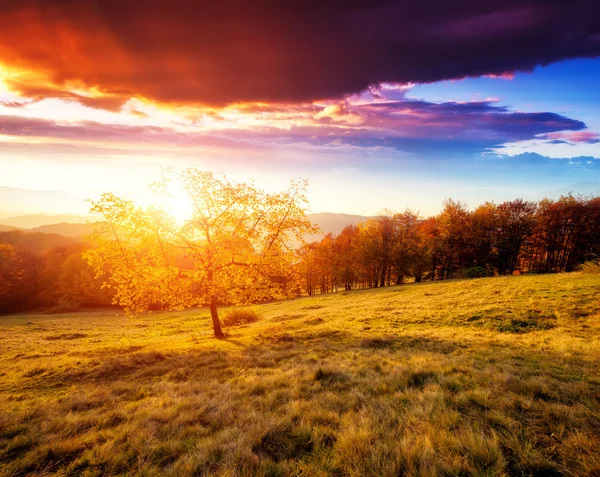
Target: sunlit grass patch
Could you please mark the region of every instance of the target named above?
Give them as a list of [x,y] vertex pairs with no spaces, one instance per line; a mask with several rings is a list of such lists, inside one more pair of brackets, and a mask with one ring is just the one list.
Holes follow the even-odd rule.
[[0,319],[0,475],[241,475],[349,475],[360,476],[439,475],[590,475],[600,472],[600,303],[600,282],[597,275],[575,273],[426,283],[373,290],[358,290],[307,298],[236,309],[260,314],[259,321],[228,327],[226,340],[212,339],[208,310],[148,314],[133,318],[107,313],[4,317]]

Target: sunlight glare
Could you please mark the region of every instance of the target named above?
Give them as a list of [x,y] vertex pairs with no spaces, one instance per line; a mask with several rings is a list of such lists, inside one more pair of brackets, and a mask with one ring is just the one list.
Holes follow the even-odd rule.
[[189,197],[180,193],[175,193],[165,199],[162,205],[165,211],[171,215],[174,218],[177,225],[182,225],[191,219],[193,214],[193,205]]

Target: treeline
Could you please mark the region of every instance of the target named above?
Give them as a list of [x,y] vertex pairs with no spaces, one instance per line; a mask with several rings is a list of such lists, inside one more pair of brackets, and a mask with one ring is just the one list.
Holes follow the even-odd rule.
[[[409,210],[402,213],[387,213],[358,225],[349,225],[338,235],[327,234],[322,240],[301,247],[284,272],[262,267],[260,276],[269,282],[268,289],[278,286],[290,295],[326,293],[343,289],[369,288],[427,280],[440,280],[464,277],[479,277],[520,273],[543,273],[571,271],[583,263],[600,257],[600,197],[576,197],[569,195],[554,201],[546,199],[539,202],[516,200],[497,204],[488,202],[471,211],[464,203],[451,200],[445,201],[443,210],[434,217],[424,218]],[[34,310],[69,311],[78,309],[111,306],[116,290],[101,286],[112,274],[109,266],[101,278],[96,278],[96,271],[88,262],[91,245],[81,240],[52,234],[12,231],[0,233],[0,314]],[[178,247],[180,270],[190,270],[190,257]],[[233,290],[235,286],[233,275],[221,273],[224,289]],[[219,304],[228,304],[228,300],[220,299]],[[149,296],[158,296],[149,290]],[[252,282],[251,289],[259,286]]]
[[443,210],[435,217],[423,218],[410,210],[395,214],[387,213],[359,225],[349,225],[337,236],[328,233],[322,241],[304,246],[300,251],[299,272],[302,276],[305,290],[309,295],[345,289],[380,287],[407,281],[438,280],[465,277],[479,277],[533,272],[542,273],[571,271],[581,264],[600,256],[600,197],[575,197],[569,194],[556,201],[545,199],[537,203],[519,199],[498,204],[487,202],[471,211],[465,204],[451,200],[445,201]]
[[83,253],[88,249],[89,245],[80,240],[54,234],[30,233],[15,230],[0,233],[0,313],[12,313],[33,310],[69,311],[82,307],[99,307],[111,305],[112,299],[112,292],[101,287],[101,281],[95,278],[95,273],[83,257]]

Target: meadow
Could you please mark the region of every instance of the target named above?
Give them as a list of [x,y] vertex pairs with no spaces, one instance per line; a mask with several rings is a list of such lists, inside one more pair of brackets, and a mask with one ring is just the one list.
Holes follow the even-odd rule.
[[262,318],[254,323],[226,327],[226,340],[213,339],[208,309],[129,316],[111,311],[49,315],[0,316],[0,475],[288,476],[400,476],[600,475],[600,275],[572,273],[445,281],[336,293],[248,307]]

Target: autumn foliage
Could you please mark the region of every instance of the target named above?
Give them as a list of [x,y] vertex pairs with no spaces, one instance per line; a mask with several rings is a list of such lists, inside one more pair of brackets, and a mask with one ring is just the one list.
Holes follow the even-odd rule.
[[409,210],[402,213],[385,213],[362,224],[348,226],[337,236],[328,233],[320,242],[306,245],[300,252],[299,268],[304,278],[304,288],[309,295],[345,289],[377,287],[414,281],[480,277],[518,273],[543,273],[572,271],[582,264],[600,256],[600,197],[588,198],[567,195],[556,201],[545,199],[538,203],[520,200],[510,201],[498,204],[488,202],[471,211],[465,204],[448,199],[438,216],[424,218]]
[[[251,183],[232,182],[223,176],[191,168],[178,175],[168,171],[152,188],[159,204],[145,208],[108,192],[92,204],[92,211],[101,217],[94,234],[83,241],[54,235],[16,231],[0,233],[0,314],[37,309],[67,311],[80,308],[118,305],[131,315],[153,310],[170,310],[209,305],[216,337],[223,337],[217,309],[219,305],[238,305],[359,288],[380,287],[412,282],[531,273],[569,272],[577,269],[596,270],[600,252],[600,197],[563,196],[558,200],[526,201],[519,199],[498,204],[489,201],[472,210],[459,201],[447,200],[438,216],[424,217],[409,209],[401,213],[385,212],[360,224],[346,226],[339,235],[327,234],[318,242],[306,243],[303,238],[318,231],[306,215],[306,181],[295,181],[280,193],[267,193]],[[165,204],[174,192],[185,195],[192,207],[186,221],[177,221]]]
[[294,266],[295,256],[294,243],[301,242],[304,235],[317,231],[306,216],[306,181],[292,182],[287,190],[279,193],[266,193],[250,183],[233,183],[223,176],[191,168],[176,177],[170,172],[153,188],[158,195],[167,195],[177,183],[193,205],[191,216],[181,225],[167,212],[159,207],[140,208],[128,201],[107,193],[93,205],[92,211],[104,217],[104,227],[95,234],[96,247],[87,253],[87,258],[100,275],[105,276],[105,285],[116,291],[115,301],[127,311],[135,313],[153,309],[179,309],[203,305],[210,306],[215,336],[223,337],[217,311],[218,304],[239,304],[291,297],[299,293],[301,282]]
[[83,256],[89,245],[83,241],[54,234],[30,233],[16,231],[0,232],[0,313],[9,313],[39,309],[54,311],[71,311],[81,308],[111,306],[113,291],[101,288],[102,283]]

